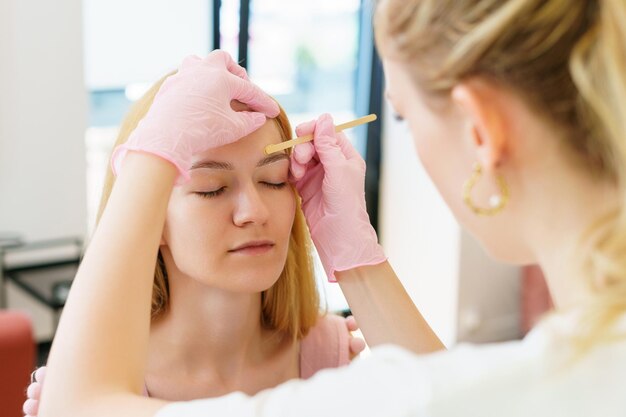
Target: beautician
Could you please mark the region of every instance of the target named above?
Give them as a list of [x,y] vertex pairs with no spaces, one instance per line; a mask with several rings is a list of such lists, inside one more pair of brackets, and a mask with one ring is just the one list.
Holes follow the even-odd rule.
[[[147,342],[152,275],[168,199],[175,182],[183,181],[193,154],[240,139],[278,113],[268,98],[246,79],[244,71],[219,51],[202,60],[189,58],[164,86],[126,148],[113,154],[113,162],[121,168],[113,193],[78,273],[55,338],[39,415],[43,417],[89,417],[328,416],[626,416],[626,195],[626,2],[619,0],[383,0],[376,13],[376,37],[387,75],[387,96],[410,129],[420,160],[459,222],[478,239],[493,258],[514,264],[540,263],[557,309],[522,341],[490,346],[460,346],[451,350],[425,354],[443,348],[415,308],[411,309],[368,221],[363,196],[365,164],[344,137],[335,134],[329,115],[298,127],[298,134],[314,133],[314,143],[294,148],[292,171],[314,241],[328,275],[341,285],[372,349],[371,356],[342,369],[322,372],[308,381],[292,381],[250,397],[237,393],[219,398],[172,404],[139,396]],[[230,99],[242,100],[257,112],[237,113],[229,109]]]

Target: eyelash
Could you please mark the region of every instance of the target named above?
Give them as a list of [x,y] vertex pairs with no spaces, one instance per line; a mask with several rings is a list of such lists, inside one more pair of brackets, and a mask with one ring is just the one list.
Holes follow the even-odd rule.
[[287,182],[277,183],[262,182],[262,184],[272,189],[281,189],[285,187]]
[[197,195],[203,198],[211,198],[216,197],[220,195],[225,191],[226,187],[222,187],[219,189],[214,191],[200,192],[196,192]]
[[403,117],[398,113],[394,113],[393,116],[396,121],[403,122],[405,120],[404,117]]
[[[219,189],[214,191],[200,192],[196,192],[197,195],[203,198],[213,198],[218,196],[224,193],[227,187],[222,187]],[[276,183],[262,182],[260,183],[264,185],[269,188],[278,190],[283,188],[287,185],[286,182],[280,183]]]

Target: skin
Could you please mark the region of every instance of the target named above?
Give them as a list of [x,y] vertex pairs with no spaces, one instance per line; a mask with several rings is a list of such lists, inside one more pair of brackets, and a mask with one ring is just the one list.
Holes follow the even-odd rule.
[[[182,187],[172,188],[176,170],[170,164],[156,157],[134,153],[129,156],[118,178],[105,213],[76,278],[73,301],[68,301],[69,310],[78,312],[81,318],[70,313],[58,329],[58,340],[50,355],[50,368],[55,369],[55,363],[67,363],[64,373],[48,372],[39,416],[104,413],[120,399],[131,415],[143,415],[146,404],[151,411],[163,404],[163,400],[138,398],[127,403],[119,390],[109,391],[116,399],[93,400],[91,383],[84,380],[83,371],[111,381],[128,378],[125,387],[139,396],[145,379],[152,396],[173,400],[215,396],[238,390],[251,394],[299,376],[298,347],[290,338],[260,328],[260,292],[275,284],[286,258],[288,241],[295,211],[294,191],[287,183],[289,159],[275,157],[262,167],[257,165],[266,157],[262,150],[268,144],[280,142],[280,133],[272,121],[238,142],[197,155],[196,166],[208,160],[231,163],[234,169],[194,168],[191,182]],[[161,249],[171,282],[171,309],[154,323],[149,322],[149,304],[156,249]],[[260,239],[272,241],[275,245],[267,253],[253,255],[231,252],[243,243]],[[111,367],[102,362],[105,355],[125,364]],[[84,302],[90,295],[103,294],[103,303]],[[117,335],[94,344],[99,334]],[[219,194],[208,198],[199,194],[220,190]],[[362,344],[351,342],[353,351],[362,349]],[[63,395],[55,390],[66,383]],[[115,298],[113,304],[104,301],[108,296]],[[155,228],[153,224],[164,224],[163,229]],[[132,283],[122,277],[134,276]],[[130,341],[141,340],[139,347]],[[74,393],[66,396],[67,387]],[[348,329],[357,327],[350,321]],[[182,236],[193,236],[187,242]]]
[[[610,182],[591,178],[562,144],[568,139],[525,102],[519,93],[485,79],[474,78],[458,83],[447,97],[433,98],[420,91],[409,77],[409,67],[385,58],[388,95],[396,110],[409,124],[417,152],[432,180],[461,224],[475,236],[493,257],[514,264],[539,263],[546,274],[552,295],[558,308],[573,307],[583,302],[586,296],[581,275],[582,267],[574,247],[587,225],[616,205],[618,193]],[[109,204],[76,279],[58,331],[58,339],[51,355],[53,362],[47,379],[51,388],[43,392],[41,416],[126,416],[152,416],[166,403],[138,396],[143,372],[141,361],[147,348],[151,268],[161,237],[161,230],[155,230],[153,224],[163,224],[176,172],[172,166],[154,156],[130,153],[124,169],[134,175],[120,174]],[[398,309],[394,302],[405,297],[397,288],[397,276],[386,262],[372,267],[362,267],[337,273],[338,282],[352,292],[348,299],[361,292],[369,301],[369,315],[360,315],[351,304],[367,338],[393,341],[403,337],[415,344],[430,330],[418,313],[407,317],[388,313]],[[489,185],[498,173],[509,183],[511,199],[506,208],[495,217],[476,217],[462,203],[462,187],[477,160],[486,170],[481,182],[486,189],[476,190],[475,201],[486,205],[485,197],[495,191]],[[125,345],[122,353],[114,340],[103,338],[101,334],[116,335],[116,339],[134,341]],[[395,329],[404,327],[415,329],[412,341],[405,331],[400,337]],[[122,279],[130,273],[137,279],[131,284]],[[131,255],[128,248],[138,248]],[[375,321],[380,312],[384,318]]]
[[[299,347],[287,336],[262,328],[259,319],[261,313],[260,292],[275,285],[285,263],[295,212],[295,194],[288,182],[289,159],[285,152],[267,157],[263,152],[266,145],[281,142],[280,131],[274,122],[268,121],[263,127],[237,142],[194,156],[190,183],[174,188],[169,199],[160,246],[168,276],[170,295],[170,308],[151,322],[145,383],[151,397],[175,401],[212,397],[235,391],[251,394],[299,376]],[[24,406],[29,414],[37,415],[45,369],[37,371],[36,382],[29,387],[29,399]],[[232,250],[247,242],[265,240],[275,243],[272,249],[263,254],[243,254]],[[366,347],[363,339],[350,337],[351,358],[356,356]],[[346,320],[347,331],[359,330],[356,321],[351,317]],[[237,110],[247,109],[242,103],[233,103]]]
[[[189,399],[219,395],[236,390],[251,393],[298,376],[298,348],[287,337],[262,328],[259,318],[261,313],[261,292],[273,286],[279,277],[286,259],[290,234],[295,212],[295,195],[288,183],[288,156],[284,154],[268,159],[262,154],[265,145],[280,142],[280,133],[275,123],[270,121],[257,131],[235,143],[208,151],[195,157],[190,182],[173,190],[169,201],[160,249],[168,272],[172,308],[152,324],[146,382],[151,395],[163,399]],[[265,253],[251,254],[232,250],[250,241],[267,241],[273,243]]]
[[[398,113],[405,118],[411,132],[417,154],[436,187],[462,226],[475,236],[489,254],[497,260],[518,265],[537,263],[542,267],[557,308],[568,308],[583,302],[587,295],[582,270],[581,258],[576,251],[576,246],[587,227],[598,218],[617,206],[618,192],[612,183],[593,178],[566,146],[566,137],[525,102],[518,92],[488,80],[476,77],[456,85],[447,98],[434,98],[421,91],[410,77],[409,68],[393,60],[385,59],[384,66],[387,77],[387,96]],[[501,174],[509,185],[510,202],[501,213],[491,217],[476,216],[462,202],[463,183],[470,177],[474,162],[480,162],[485,171],[472,197],[482,206],[488,206],[488,196],[497,192],[495,176]]]

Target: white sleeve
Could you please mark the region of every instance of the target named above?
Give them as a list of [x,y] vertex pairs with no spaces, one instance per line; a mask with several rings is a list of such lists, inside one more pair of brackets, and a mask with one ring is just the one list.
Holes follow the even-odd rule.
[[388,417],[412,415],[420,416],[431,395],[430,382],[425,368],[418,357],[398,347],[384,346],[372,350],[372,354],[367,358],[355,361],[349,366],[341,368],[321,371],[308,380],[291,380],[273,389],[265,390],[252,397],[241,393],[233,393],[223,397],[170,404],[159,411],[155,417],[218,417],[230,416],[247,417],[257,416],[270,417],[289,416],[306,417],[335,416],[350,417],[384,416]]

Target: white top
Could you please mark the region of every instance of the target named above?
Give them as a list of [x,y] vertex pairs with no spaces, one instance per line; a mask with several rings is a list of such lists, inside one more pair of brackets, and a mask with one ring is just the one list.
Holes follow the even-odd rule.
[[[322,371],[307,381],[293,380],[251,397],[241,393],[234,393],[223,397],[171,404],[163,408],[155,417],[264,416],[268,417],[291,416],[303,417],[350,416],[367,417],[421,416],[436,417],[468,416],[485,417],[543,417],[567,416],[572,417],[626,417],[626,339],[597,347],[577,361],[566,363],[567,349],[560,336],[573,329],[574,320],[561,317],[545,321],[522,341],[480,346],[461,345],[447,352],[418,356],[395,346],[376,347],[368,358],[356,361],[347,367]],[[621,320],[618,328],[626,336],[626,320]]]

